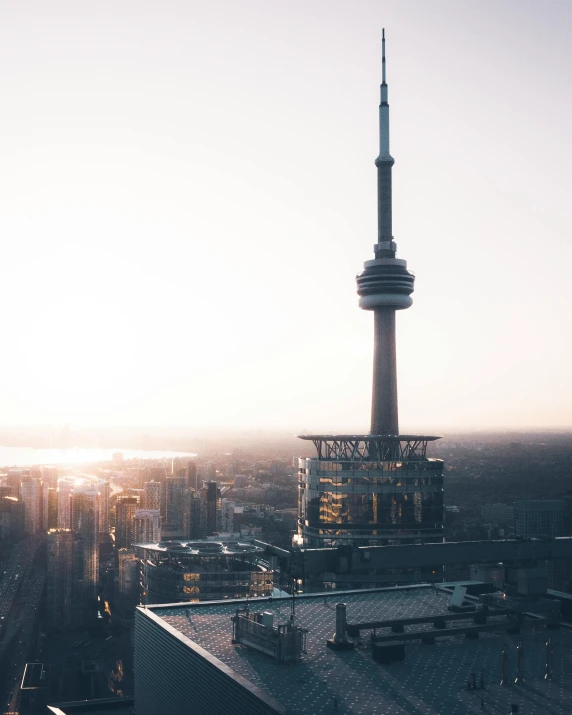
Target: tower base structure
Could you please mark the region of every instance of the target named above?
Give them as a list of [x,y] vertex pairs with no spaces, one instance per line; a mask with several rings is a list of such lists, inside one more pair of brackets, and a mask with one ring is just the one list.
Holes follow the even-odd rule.
[[427,445],[440,437],[413,435],[300,435],[301,439],[313,441],[317,451],[317,457],[299,459],[299,494],[298,533],[294,540],[297,545],[312,548],[346,545],[355,546],[430,543],[443,541],[443,460],[427,457]]

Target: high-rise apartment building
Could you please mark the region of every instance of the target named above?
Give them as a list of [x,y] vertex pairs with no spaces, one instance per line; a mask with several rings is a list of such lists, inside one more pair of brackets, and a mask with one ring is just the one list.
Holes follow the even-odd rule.
[[21,480],[24,475],[24,471],[20,469],[9,469],[7,473],[6,480],[7,485],[11,491],[11,496],[18,498],[20,497],[20,484]]
[[232,532],[234,527],[234,510],[236,505],[234,501],[230,500],[231,499],[222,498],[221,503],[221,527],[223,532]]
[[107,536],[110,530],[109,523],[109,508],[110,486],[109,481],[105,480],[99,480],[97,486],[100,496],[100,515],[99,526],[100,536]]
[[57,528],[62,529],[69,529],[71,526],[71,497],[74,485],[74,479],[59,478],[57,484],[58,503],[57,510]]
[[40,479],[35,478],[31,476],[23,476],[20,483],[20,488],[21,500],[24,505],[25,515],[25,533],[30,535],[40,533],[43,526],[43,486]]
[[198,490],[197,466],[195,460],[189,460],[186,466],[186,470],[187,484],[188,488]]
[[116,505],[116,518],[115,541],[116,553],[123,548],[129,549],[135,541],[135,514],[139,507],[139,500],[135,497],[118,497]]
[[183,534],[183,526],[184,504],[183,496],[187,488],[187,481],[186,476],[180,476],[168,477],[166,484],[166,519],[170,532],[182,536]]
[[344,544],[353,545],[412,543],[441,540],[443,531],[443,462],[427,457],[427,444],[438,437],[399,433],[398,418],[395,324],[396,311],[408,308],[413,303],[410,296],[414,288],[414,275],[407,270],[407,262],[396,257],[396,246],[392,233],[392,167],[394,162],[389,149],[389,110],[386,77],[385,42],[383,37],[381,98],[379,109],[380,151],[375,163],[377,170],[378,236],[374,248],[374,258],[366,262],[356,281],[360,307],[374,313],[374,352],[371,429],[368,435],[302,435],[303,439],[312,440],[318,456],[299,460],[299,506],[297,544],[313,547]]
[[[25,508],[23,503],[17,498],[13,496],[0,496],[0,536],[3,540],[15,542],[23,538],[24,534],[25,518]],[[9,487],[10,492],[13,490]]]
[[47,600],[46,617],[47,623],[51,628],[65,629],[73,625],[74,570],[74,535],[70,529],[53,529],[48,531],[47,540]]
[[134,517],[134,543],[157,543],[161,541],[161,521],[159,509],[136,509]]
[[205,501],[201,491],[197,491],[190,489],[185,492],[184,499],[184,525],[183,523],[184,538],[196,539],[200,539],[204,538],[206,529],[205,523],[206,519]]
[[145,483],[144,490],[143,507],[146,509],[161,509],[161,490],[162,486],[159,481],[151,481]]
[[207,536],[210,536],[219,530],[220,501],[221,497],[217,482],[213,481],[209,481],[206,485],[205,492],[205,500],[206,518],[205,527]]
[[86,604],[96,596],[99,571],[99,493],[95,490],[88,487],[80,487],[76,486],[71,497],[71,527],[75,537],[74,554],[75,580],[82,582]]
[[122,607],[127,614],[132,611],[139,601],[139,589],[138,560],[133,550],[123,548],[118,551],[119,591]]

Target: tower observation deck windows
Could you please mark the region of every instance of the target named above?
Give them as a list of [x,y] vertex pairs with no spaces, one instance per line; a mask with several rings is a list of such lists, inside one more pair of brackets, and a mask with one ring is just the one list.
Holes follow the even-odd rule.
[[304,545],[317,547],[331,540],[346,543],[364,543],[366,537],[380,543],[408,541],[438,540],[443,528],[443,462],[435,459],[395,460],[386,461],[359,459],[355,461],[308,458],[300,460],[299,479],[299,532],[304,538]]

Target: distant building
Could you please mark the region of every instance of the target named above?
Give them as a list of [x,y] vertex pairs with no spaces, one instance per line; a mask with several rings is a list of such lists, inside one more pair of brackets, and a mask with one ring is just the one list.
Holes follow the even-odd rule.
[[187,489],[187,480],[186,476],[176,476],[168,478],[166,484],[166,521],[171,532],[177,533],[179,536],[183,536],[183,527],[184,505],[183,495]]
[[499,503],[493,504],[486,504],[481,507],[481,519],[483,523],[490,524],[497,524],[500,526],[513,526],[514,520],[514,507],[511,505]]
[[213,535],[215,532],[219,531],[220,497],[220,491],[216,481],[209,481],[206,485],[205,493],[206,511],[206,520],[205,527],[207,536]]
[[273,572],[266,569],[262,549],[247,543],[232,542],[222,543],[214,541],[183,541],[162,541],[157,544],[135,544],[134,549],[141,562],[141,603],[170,603],[180,601],[217,600],[228,598],[270,596],[273,591]]
[[138,543],[146,543],[159,542],[161,539],[161,519],[159,509],[136,509],[134,517],[134,541]]
[[40,533],[42,529],[43,521],[43,502],[42,495],[43,487],[41,481],[31,476],[23,476],[20,485],[21,500],[24,505],[25,523],[25,533],[30,535]]
[[110,486],[109,481],[105,480],[100,480],[97,485],[100,496],[100,510],[99,531],[101,536],[106,536],[110,533],[109,518],[109,508]]
[[[520,500],[515,502],[515,536],[526,538],[550,538],[568,535],[568,509],[569,503],[563,499],[559,500]],[[561,589],[565,587],[570,575],[570,569],[566,563],[551,561],[546,563],[548,586],[552,588]]]
[[187,463],[186,468],[187,486],[189,489],[193,489],[197,490],[198,488],[197,466],[195,460],[189,460]]
[[71,525],[75,540],[74,549],[74,559],[75,581],[81,581],[85,605],[88,609],[96,595],[99,575],[99,492],[89,488],[75,487],[71,499]]
[[216,475],[216,469],[214,463],[210,462],[197,465],[197,474],[199,479],[203,481],[211,481],[215,479]]
[[11,491],[11,496],[18,498],[20,497],[20,484],[21,480],[24,475],[23,470],[19,469],[9,469],[6,476],[7,484]]
[[133,550],[121,548],[118,553],[119,575],[119,593],[123,608],[128,611],[132,610],[139,601],[139,589],[138,560]]
[[161,496],[162,484],[158,481],[145,482],[144,489],[143,509],[161,509]]
[[57,528],[62,529],[69,529],[71,526],[71,495],[73,491],[74,481],[70,479],[60,478],[57,483],[58,503]]
[[57,528],[58,493],[56,487],[49,487],[46,481],[43,488],[43,530],[46,531]]
[[221,527],[223,532],[232,532],[234,528],[234,516],[235,502],[229,499],[223,498],[221,501]]
[[125,548],[130,549],[135,540],[135,514],[139,506],[139,500],[135,497],[118,497],[116,504],[116,518],[115,539],[116,553],[121,549]]
[[74,584],[74,535],[70,529],[53,529],[48,532],[47,539],[47,587],[46,620],[49,627],[61,629],[65,629],[74,625],[73,608]]
[[186,490],[184,497],[184,519],[183,530],[185,538],[194,539],[200,539],[204,538],[206,529],[205,525],[206,519],[205,501],[201,492],[193,490]]
[[13,496],[4,496],[0,498],[0,535],[3,540],[15,542],[18,541],[24,537],[25,519],[25,508],[23,503],[17,498]]
[[516,536],[527,538],[548,538],[566,535],[566,502],[562,500],[520,500],[515,502],[514,519]]

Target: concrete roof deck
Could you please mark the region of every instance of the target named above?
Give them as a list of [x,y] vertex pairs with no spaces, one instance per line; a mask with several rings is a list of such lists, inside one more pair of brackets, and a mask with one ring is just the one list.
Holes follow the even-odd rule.
[[[333,651],[325,646],[335,629],[335,603],[346,602],[348,622],[429,616],[448,613],[449,593],[428,586],[354,592],[331,592],[320,595],[303,595],[296,598],[296,622],[308,630],[307,651],[299,664],[279,663],[263,653],[232,643],[231,617],[245,601],[187,604],[150,607],[154,614],[199,645],[294,713],[318,714],[453,715],[482,712],[481,697],[485,702],[485,712],[508,713],[512,702],[519,704],[521,713],[545,713],[563,715],[572,711],[572,631],[565,628],[548,632],[544,626],[530,627],[514,637],[505,633],[482,633],[477,641],[468,641],[462,635],[439,639],[435,645],[407,644],[405,661],[382,666],[371,658],[370,632],[364,631],[354,651]],[[502,646],[509,645],[511,677],[516,677],[516,647],[521,641],[524,645],[525,680],[522,686],[500,687]],[[292,598],[251,599],[250,610],[274,612],[275,624],[288,621],[291,613]],[[553,681],[545,681],[545,643],[549,635],[553,639]],[[473,671],[479,683],[482,668],[487,689],[467,690],[467,681]],[[415,630],[432,629],[432,624],[415,626]]]

